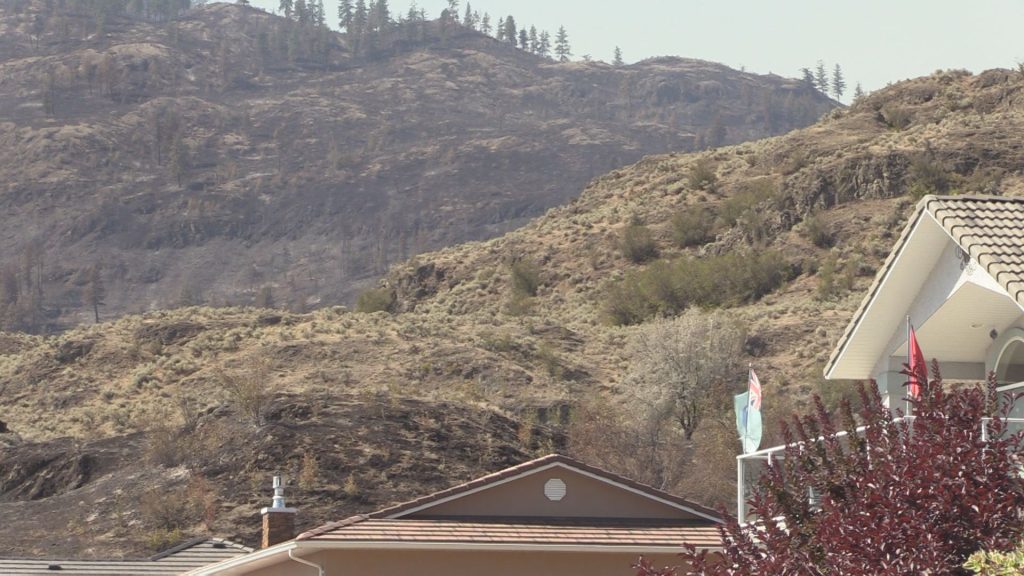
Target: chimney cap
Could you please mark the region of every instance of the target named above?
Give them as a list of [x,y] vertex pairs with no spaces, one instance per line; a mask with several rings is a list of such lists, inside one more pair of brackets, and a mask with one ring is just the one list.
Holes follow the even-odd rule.
[[265,507],[260,510],[261,515],[266,515],[269,513],[295,513],[297,509],[287,507],[285,503],[282,477],[276,474],[273,478],[274,495],[270,507]]

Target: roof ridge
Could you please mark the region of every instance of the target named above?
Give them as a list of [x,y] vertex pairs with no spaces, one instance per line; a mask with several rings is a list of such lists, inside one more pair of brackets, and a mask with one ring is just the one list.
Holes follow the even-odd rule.
[[311,538],[370,519],[397,519],[396,515],[425,506],[448,497],[453,497],[487,485],[498,480],[515,477],[550,464],[559,463],[586,473],[592,474],[660,499],[680,507],[687,508],[699,515],[708,516],[719,521],[721,517],[720,512],[647,484],[642,483],[562,454],[552,453],[474,479],[412,500],[396,504],[365,514],[326,524],[300,534],[295,540],[303,540]]

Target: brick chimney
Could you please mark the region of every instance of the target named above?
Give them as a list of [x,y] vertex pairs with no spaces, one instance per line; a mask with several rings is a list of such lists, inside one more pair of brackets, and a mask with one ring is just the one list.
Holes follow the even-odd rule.
[[262,522],[262,549],[294,538],[296,508],[286,508],[284,499],[282,482],[280,476],[274,476],[273,481],[274,495],[271,507],[261,508]]

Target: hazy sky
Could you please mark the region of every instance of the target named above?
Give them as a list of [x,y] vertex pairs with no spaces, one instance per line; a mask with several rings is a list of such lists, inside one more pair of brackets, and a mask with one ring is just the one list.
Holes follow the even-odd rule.
[[[869,0],[839,2],[823,0],[634,0],[611,3],[589,0],[472,0],[473,10],[490,13],[493,21],[511,12],[518,25],[532,25],[554,32],[560,24],[567,27],[575,58],[588,53],[594,59],[611,60],[614,47],[619,45],[627,62],[660,55],[673,55],[711,60],[748,71],[798,77],[801,66],[813,68],[817,60],[823,60],[830,70],[835,63],[841,64],[851,90],[858,80],[869,91],[894,81],[925,75],[941,68],[965,68],[975,72],[996,67],[1013,67],[1024,58],[1024,47],[1019,40],[1024,19],[1024,3],[1020,0],[974,0],[969,2],[936,0]],[[444,0],[417,0],[430,18],[436,17],[447,4]],[[403,0],[388,0],[393,12],[405,12],[410,2]],[[336,24],[336,0],[324,0],[331,23]],[[253,0],[253,4],[273,10],[278,7],[278,0]],[[460,16],[467,1],[460,0]]]

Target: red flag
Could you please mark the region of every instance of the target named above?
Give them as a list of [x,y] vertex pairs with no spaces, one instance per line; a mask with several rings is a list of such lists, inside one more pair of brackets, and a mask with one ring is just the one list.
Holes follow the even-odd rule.
[[919,398],[921,386],[927,384],[928,372],[926,362],[922,351],[917,341],[913,327],[909,326],[908,352],[909,358],[909,395],[914,398]]

